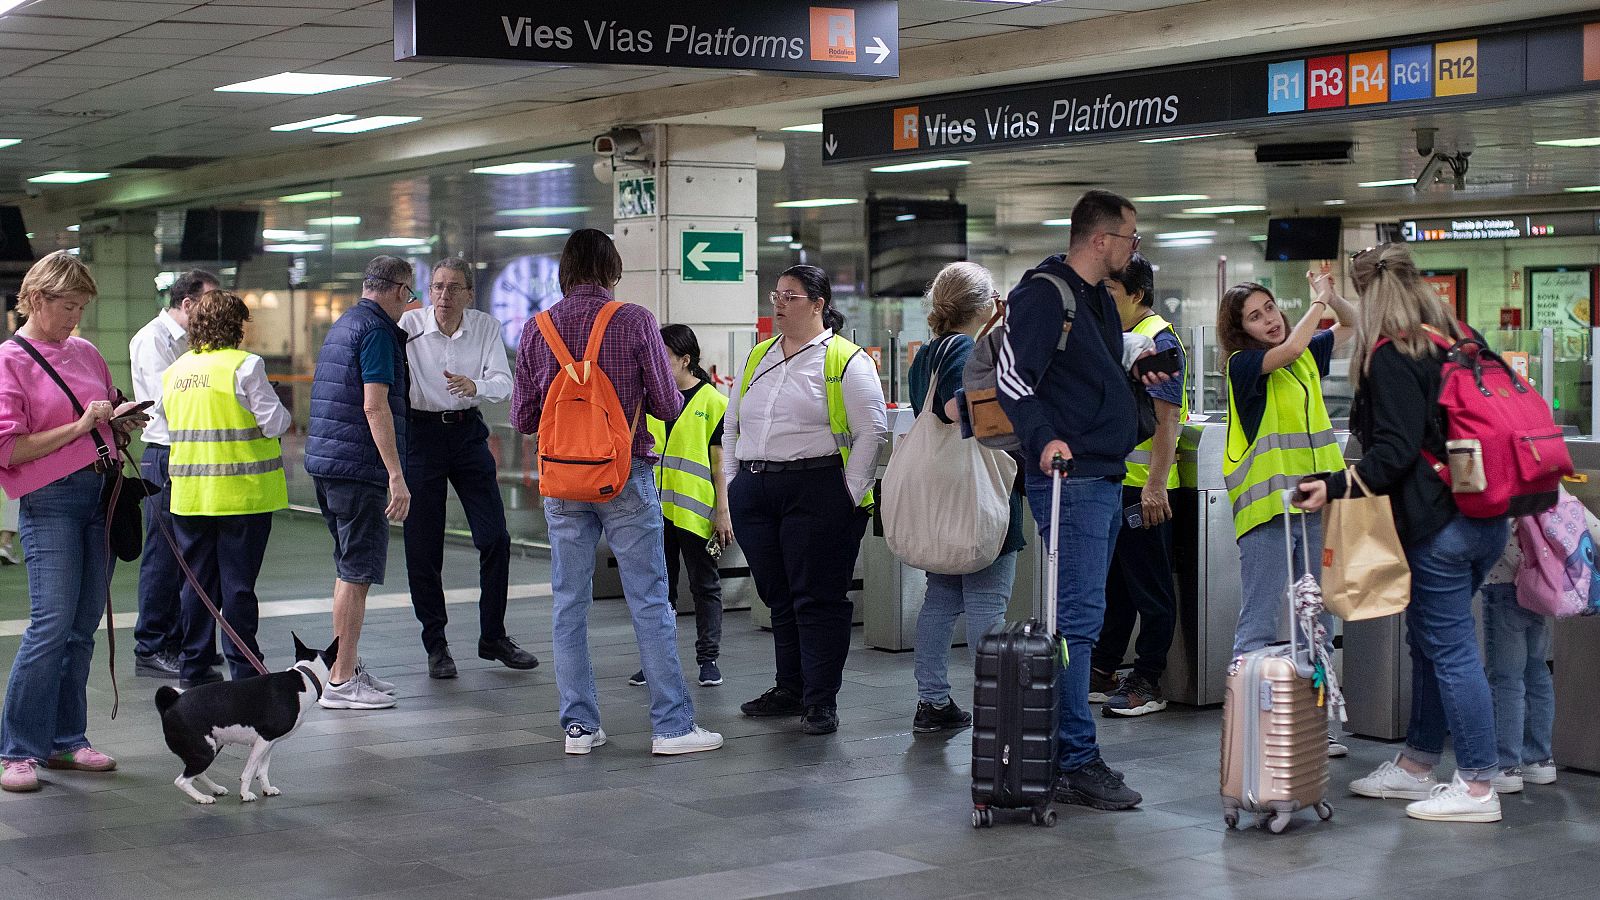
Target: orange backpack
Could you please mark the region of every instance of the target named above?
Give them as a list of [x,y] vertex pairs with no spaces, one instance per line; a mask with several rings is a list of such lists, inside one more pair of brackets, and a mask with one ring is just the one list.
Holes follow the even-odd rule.
[[544,497],[594,503],[608,502],[618,495],[630,476],[633,440],[638,422],[625,419],[614,385],[597,363],[603,335],[614,314],[624,305],[620,300],[606,303],[595,318],[583,359],[575,361],[556,329],[548,311],[537,314],[536,323],[561,367],[547,391],[538,432],[538,458],[539,491]]

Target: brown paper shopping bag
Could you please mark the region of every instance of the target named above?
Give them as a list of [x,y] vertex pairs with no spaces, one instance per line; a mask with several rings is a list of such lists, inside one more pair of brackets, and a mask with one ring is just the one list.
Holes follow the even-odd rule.
[[[1383,617],[1403,612],[1409,601],[1412,576],[1395,526],[1389,497],[1371,494],[1352,466],[1348,471],[1346,497],[1328,502],[1324,515],[1324,544],[1321,578],[1325,606],[1330,613],[1346,621],[1353,621]],[[1351,497],[1349,485],[1358,484],[1367,496]]]

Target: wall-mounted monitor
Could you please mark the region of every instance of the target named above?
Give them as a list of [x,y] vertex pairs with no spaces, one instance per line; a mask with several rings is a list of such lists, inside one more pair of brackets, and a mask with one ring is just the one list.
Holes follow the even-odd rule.
[[181,239],[179,261],[240,262],[254,257],[262,245],[260,229],[261,215],[259,210],[190,209],[186,211]]
[[902,297],[921,296],[944,265],[967,258],[966,205],[955,201],[886,199],[871,198],[867,204],[868,267],[868,293],[873,296]]
[[1273,218],[1267,225],[1266,257],[1268,261],[1330,260],[1339,256],[1341,219],[1337,217],[1304,217],[1300,218]]
[[31,262],[35,260],[20,208],[15,206],[0,206],[0,261],[23,262]]

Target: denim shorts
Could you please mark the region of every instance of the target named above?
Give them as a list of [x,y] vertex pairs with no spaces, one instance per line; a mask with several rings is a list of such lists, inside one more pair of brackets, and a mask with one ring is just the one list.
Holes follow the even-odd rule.
[[383,584],[390,537],[390,530],[385,514],[388,499],[386,487],[352,480],[314,477],[318,503],[334,540],[336,574],[341,581],[353,584]]

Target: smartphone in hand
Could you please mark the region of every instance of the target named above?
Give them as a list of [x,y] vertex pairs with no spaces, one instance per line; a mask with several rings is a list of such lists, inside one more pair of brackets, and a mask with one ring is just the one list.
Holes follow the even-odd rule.
[[115,422],[125,421],[134,418],[143,416],[145,411],[154,405],[154,400],[142,401],[120,414],[114,416],[110,421]]
[[1134,374],[1141,378],[1149,374],[1160,373],[1176,376],[1181,371],[1182,361],[1179,348],[1173,347],[1150,356],[1142,357],[1134,362]]

